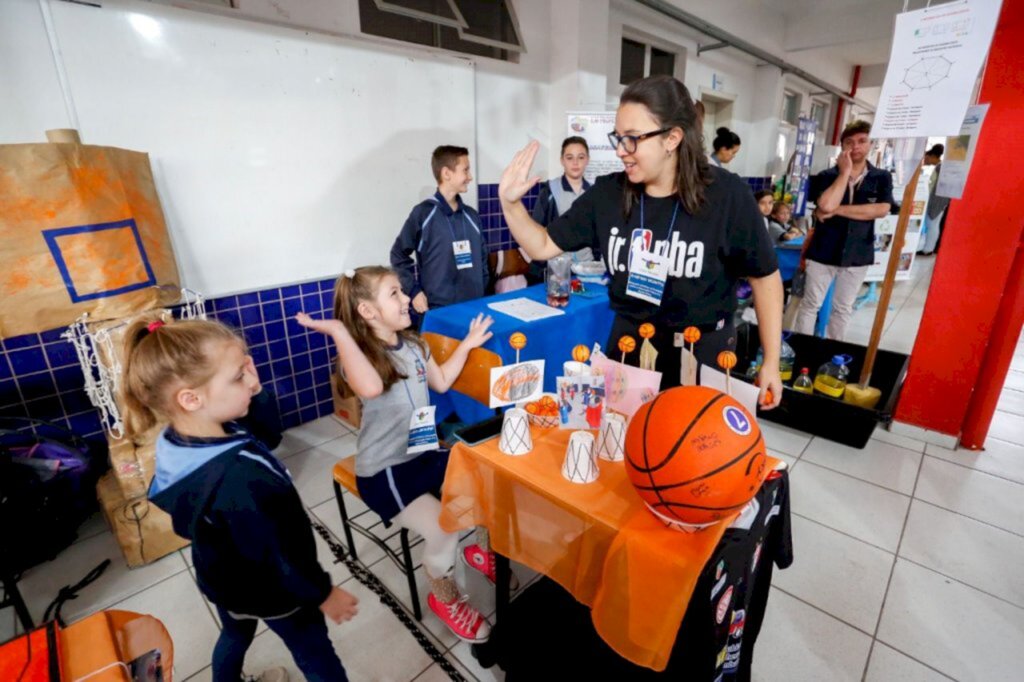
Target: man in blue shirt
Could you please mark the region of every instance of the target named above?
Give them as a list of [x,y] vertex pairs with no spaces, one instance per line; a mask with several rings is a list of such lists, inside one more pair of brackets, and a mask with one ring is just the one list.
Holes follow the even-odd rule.
[[434,150],[431,163],[438,188],[435,194],[414,207],[392,247],[390,257],[392,267],[397,271],[405,293],[410,296],[414,310],[421,315],[430,309],[484,296],[489,274],[480,217],[476,210],[464,204],[459,194],[466,192],[472,180],[467,148],[444,145]]
[[816,204],[815,216],[817,225],[811,234],[806,253],[806,281],[804,295],[797,312],[793,331],[812,335],[819,311],[832,281],[836,283],[826,336],[831,339],[842,340],[860,287],[874,258],[874,221],[889,214],[892,203],[892,179],[889,172],[872,166],[866,159],[870,146],[870,124],[864,121],[855,121],[847,126],[841,135],[841,151],[836,166],[814,176],[811,180],[808,199]]

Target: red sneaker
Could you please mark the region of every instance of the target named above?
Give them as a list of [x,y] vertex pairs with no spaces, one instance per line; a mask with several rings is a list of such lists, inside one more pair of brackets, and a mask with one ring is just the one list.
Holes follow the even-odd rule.
[[487,641],[490,633],[490,625],[480,612],[468,603],[468,596],[464,596],[447,604],[439,600],[432,592],[427,599],[429,607],[456,636],[462,640],[471,643],[481,643]]
[[[496,583],[496,565],[494,552],[485,550],[479,544],[472,544],[464,548],[460,555],[463,562],[466,566],[479,572],[485,576],[492,585]],[[510,572],[510,590],[514,591],[519,588],[519,583],[514,573]]]

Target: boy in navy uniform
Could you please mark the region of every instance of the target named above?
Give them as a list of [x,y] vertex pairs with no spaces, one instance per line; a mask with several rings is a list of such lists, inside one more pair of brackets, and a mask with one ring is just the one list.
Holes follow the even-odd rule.
[[482,297],[488,282],[489,275],[480,218],[476,210],[464,204],[459,194],[465,193],[472,179],[467,148],[444,145],[435,149],[431,160],[432,170],[438,185],[437,193],[414,207],[391,248],[390,263],[399,275],[403,289],[412,300],[412,308],[421,316],[429,309]]

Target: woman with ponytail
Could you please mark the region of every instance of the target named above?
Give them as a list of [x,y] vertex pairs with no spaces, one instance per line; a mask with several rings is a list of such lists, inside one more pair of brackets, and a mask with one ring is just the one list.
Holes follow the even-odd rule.
[[531,175],[531,167],[540,146],[534,141],[518,152],[501,177],[499,192],[503,213],[516,241],[533,259],[549,259],[560,253],[590,247],[602,255],[612,279],[609,288],[610,304],[616,315],[607,344],[612,349],[623,334],[637,335],[640,323],[651,322],[656,328],[657,370],[663,373],[662,389],[680,384],[681,354],[674,337],[691,325],[703,332],[695,350],[698,360],[713,366],[718,351],[735,348],[736,284],[745,277],[753,288],[764,358],[760,372],[761,404],[766,408],[777,406],[782,394],[778,363],[780,345],[783,292],[774,250],[748,185],[738,176],[708,164],[696,108],[686,86],[671,76],[653,76],[634,82],[622,93],[610,142],[626,170],[597,178],[594,186],[545,229],[532,220],[521,199],[540,179]]

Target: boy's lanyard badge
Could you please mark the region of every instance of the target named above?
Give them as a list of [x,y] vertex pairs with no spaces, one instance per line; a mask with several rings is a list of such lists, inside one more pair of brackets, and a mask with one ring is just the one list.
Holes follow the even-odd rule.
[[[412,377],[402,382],[413,410],[410,420],[407,453],[414,454],[439,449],[440,445],[436,430],[435,417],[436,407],[431,405],[417,407],[409,389],[408,382]],[[426,382],[426,369],[413,351],[416,370],[416,380]]]
[[[657,305],[661,304],[667,280],[669,267],[668,248],[678,213],[679,203],[677,199],[674,206],[672,216],[664,244],[665,248],[658,252],[653,249],[653,238],[649,245],[639,244],[635,254],[631,245],[629,272],[626,290],[626,295]],[[640,232],[645,233],[644,195],[641,195],[640,210]]]
[[473,257],[471,243],[469,239],[457,239],[451,216],[445,215],[452,237],[453,253],[457,270],[461,270],[474,268]]

